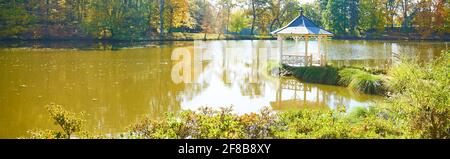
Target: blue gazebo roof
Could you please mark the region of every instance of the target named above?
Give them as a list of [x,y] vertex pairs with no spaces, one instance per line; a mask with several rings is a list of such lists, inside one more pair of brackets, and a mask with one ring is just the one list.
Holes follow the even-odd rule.
[[303,10],[299,11],[301,12],[299,16],[292,21],[287,25],[279,29],[272,32],[270,33],[275,35],[280,34],[280,35],[284,34],[293,35],[320,35],[333,36],[333,33],[324,29],[317,25],[305,16],[303,14]]

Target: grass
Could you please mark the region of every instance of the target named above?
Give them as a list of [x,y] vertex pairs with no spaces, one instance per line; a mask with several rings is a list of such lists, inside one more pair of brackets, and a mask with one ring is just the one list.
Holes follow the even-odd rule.
[[[244,40],[263,39],[273,39],[275,38],[271,36],[255,35],[243,35],[223,34],[215,34],[217,33],[212,34],[198,33],[187,33],[175,32],[173,33],[169,33],[164,36],[164,40],[169,40],[167,41],[174,40],[185,40],[189,41],[194,40]],[[154,37],[149,37],[150,39],[148,40],[159,40],[159,36],[152,36]]]
[[360,92],[371,94],[383,94],[385,89],[383,85],[382,75],[375,75],[362,70],[350,68],[347,68],[340,71],[339,72],[340,79],[339,82],[340,85],[346,86],[352,89],[354,89]]
[[284,65],[284,68],[289,71],[292,72],[293,76],[305,82],[312,83],[324,84],[329,85],[337,85],[347,87],[355,90],[359,92],[370,94],[384,94],[386,89],[383,80],[383,75],[377,75],[361,69],[353,68],[338,68],[330,66],[320,67],[321,66],[301,67],[293,67]]
[[332,85],[337,85],[339,80],[338,68],[332,67],[331,66],[321,67],[314,66],[308,67],[296,67],[284,66],[287,70],[292,72],[294,76],[295,77],[309,83],[314,83]]

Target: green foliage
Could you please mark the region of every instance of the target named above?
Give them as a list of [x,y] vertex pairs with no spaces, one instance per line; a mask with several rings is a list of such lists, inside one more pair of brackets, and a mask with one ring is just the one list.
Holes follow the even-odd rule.
[[55,125],[59,126],[62,130],[62,132],[58,131],[50,130],[33,130],[29,131],[31,138],[35,138],[56,139],[71,139],[73,134],[77,134],[77,137],[82,138],[93,138],[87,131],[83,130],[83,124],[85,121],[83,118],[84,114],[82,113],[78,114],[65,110],[61,105],[51,104],[46,106],[47,109],[51,118],[54,122]]
[[73,133],[78,132],[82,129],[83,121],[84,123],[83,117],[83,113],[79,114],[76,114],[68,111],[62,108],[62,106],[54,104],[51,104],[46,106],[51,118],[54,120],[55,124],[60,126],[65,133],[65,134],[69,139]]
[[360,6],[361,13],[361,18],[359,22],[359,25],[363,31],[375,31],[382,32],[386,23],[386,19],[383,12],[384,11],[382,7],[381,6],[385,5],[382,1],[376,0],[362,0]]
[[233,32],[238,33],[244,29],[249,27],[250,25],[250,19],[249,19],[245,16],[243,12],[235,12],[235,13],[231,15],[231,21],[229,27],[229,31]]
[[[13,1],[0,1],[0,38],[5,39],[9,38],[28,39],[79,39],[136,40],[153,40],[166,33],[178,32],[189,33],[209,33],[222,34],[226,31],[238,32],[246,28],[251,29],[253,33],[258,33],[262,35],[269,35],[270,31],[283,27],[299,15],[299,8],[303,7],[305,15],[314,22],[333,32],[338,36],[357,36],[372,35],[377,38],[388,27],[393,28],[403,22],[403,29],[413,26],[424,36],[435,35],[445,36],[449,31],[448,4],[441,0],[435,2],[427,1],[370,0],[317,0],[311,3],[301,3],[297,0],[248,0],[244,1],[218,0],[214,3],[209,0],[131,0],[125,1],[83,0],[47,0],[43,1],[35,0],[15,0]],[[401,7],[403,1],[408,7]],[[411,36],[406,33],[401,36]]]
[[314,66],[308,67],[294,67],[284,66],[287,70],[291,71],[295,77],[300,79],[306,82],[333,85],[337,85],[339,78],[338,69],[334,67],[329,66],[323,67],[318,67]]
[[27,132],[32,136],[28,138],[30,139],[67,139],[69,138],[65,133],[51,130],[45,130],[35,129],[37,130],[31,130]]
[[189,6],[190,12],[194,21],[195,21],[192,27],[192,28],[196,29],[200,29],[204,31],[202,32],[209,33],[213,33],[215,28],[214,24],[215,17],[210,15],[214,15],[213,8],[212,4],[208,1],[198,0],[193,0],[193,4]]
[[423,64],[422,66],[413,60],[408,60],[403,62],[389,71],[390,78],[387,79],[387,83],[390,89],[393,93],[391,98],[383,106],[387,109],[391,116],[395,117],[399,121],[403,122],[407,125],[410,132],[414,135],[421,138],[450,138],[450,98],[450,52],[443,52],[441,58],[430,64]]
[[357,69],[349,68],[347,68],[340,71],[339,72],[340,79],[339,81],[340,85],[347,86],[351,88],[364,93],[375,94],[382,94],[384,93],[384,89],[382,77],[381,75],[374,75],[365,71]]
[[320,9],[319,6],[313,3],[307,3],[309,4],[304,4],[300,7],[302,7],[304,11],[304,15],[307,17],[316,24],[320,26],[322,26],[322,17],[320,13]]
[[231,109],[224,109],[217,111],[207,108],[203,108],[196,112],[190,111],[184,111],[177,117],[170,115],[163,119],[155,120],[146,119],[132,126],[127,134],[121,135],[126,137],[141,138],[201,138],[214,139],[225,138],[229,139],[240,138],[250,139],[257,138],[322,138],[326,139],[331,138],[390,138],[401,137],[402,133],[390,122],[378,116],[374,113],[363,117],[354,118],[342,112],[327,110],[305,110],[289,112],[283,112],[275,113],[267,108],[258,113],[239,115],[231,113]]
[[326,29],[330,30],[339,35],[345,35],[347,32],[348,24],[347,13],[348,15],[347,7],[345,3],[345,0],[329,0],[324,13],[323,14],[324,20],[324,24],[326,28]]
[[149,30],[157,26],[151,25],[150,20],[156,12],[149,12],[150,9],[155,9],[156,7],[155,2],[143,1],[114,1],[107,3],[102,2],[104,1],[93,1],[89,3],[90,9],[85,13],[86,15],[82,22],[82,27],[85,32],[92,37],[99,39],[131,40],[138,40],[144,37]]
[[409,86],[408,84],[412,81],[423,79],[426,77],[426,74],[421,66],[417,64],[418,62],[417,60],[413,59],[402,58],[402,63],[399,64],[389,70],[387,74],[387,80],[386,84],[388,89],[393,92],[396,93],[401,93],[407,90]]
[[11,2],[5,1],[7,2],[1,1],[0,4],[0,38],[18,38],[18,36],[22,34],[29,29],[31,23],[33,19],[26,11],[24,6],[18,6]]
[[223,108],[219,110],[212,110],[211,108],[203,107],[198,112],[188,111],[183,111],[178,115],[168,114],[163,120],[154,120],[147,118],[133,125],[129,129],[129,133],[125,136],[134,136],[137,138],[155,138],[159,139],[174,138],[198,138],[219,139],[258,138],[265,138],[269,137],[269,127],[273,122],[273,112],[264,109],[261,114],[248,114],[241,116],[233,114],[231,108]]
[[354,75],[361,72],[361,70],[357,69],[344,69],[340,71],[339,70],[340,81],[339,79],[339,84],[344,86],[348,86],[352,81],[354,77]]
[[332,139],[336,138],[340,139],[349,138],[402,138],[402,132],[392,123],[380,117],[375,114],[371,114],[367,117],[355,118],[344,113],[336,111],[325,110],[317,110],[313,111],[309,110],[300,110],[302,111],[286,113],[281,115],[279,125],[276,130],[276,138],[313,138]]

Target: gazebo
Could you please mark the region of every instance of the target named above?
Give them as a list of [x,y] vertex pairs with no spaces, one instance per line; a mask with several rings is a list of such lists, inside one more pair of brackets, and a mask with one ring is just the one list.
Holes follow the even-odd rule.
[[[333,36],[333,33],[322,28],[317,25],[305,16],[303,14],[303,10],[301,7],[300,11],[300,15],[292,21],[287,25],[270,33],[277,36],[279,52],[279,56],[280,64],[308,66],[316,65],[325,66],[327,63],[326,55],[326,51],[323,53],[320,52],[320,43],[322,39],[326,39],[329,37]],[[296,41],[301,40],[305,40],[305,50],[303,55],[299,53],[291,55],[283,55],[283,40],[287,39],[291,38]],[[313,55],[308,53],[308,41],[311,39],[317,39],[318,43],[318,52],[316,53],[319,57],[313,58]]]

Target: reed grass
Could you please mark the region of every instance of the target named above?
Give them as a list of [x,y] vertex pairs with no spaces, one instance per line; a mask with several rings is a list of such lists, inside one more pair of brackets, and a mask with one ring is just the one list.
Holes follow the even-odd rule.
[[375,75],[362,70],[350,68],[339,71],[339,74],[340,78],[339,83],[341,85],[346,86],[352,89],[354,89],[360,92],[371,94],[383,94],[385,89],[383,85],[383,79],[382,75]]
[[339,78],[338,69],[334,67],[329,66],[323,67],[312,66],[310,67],[293,67],[285,66],[285,68],[293,73],[294,77],[300,79],[305,82],[332,85],[337,85],[339,80]]

